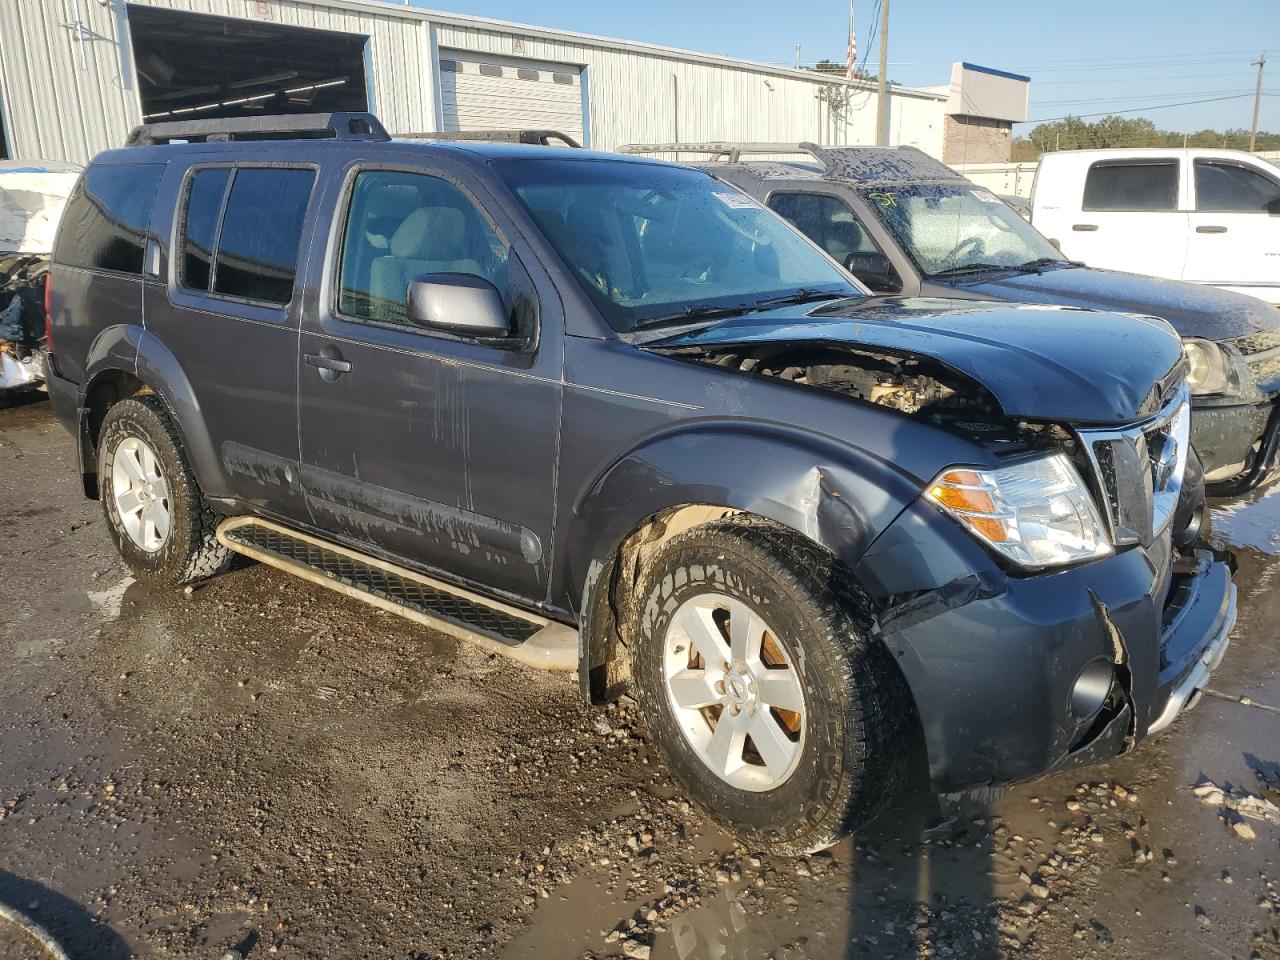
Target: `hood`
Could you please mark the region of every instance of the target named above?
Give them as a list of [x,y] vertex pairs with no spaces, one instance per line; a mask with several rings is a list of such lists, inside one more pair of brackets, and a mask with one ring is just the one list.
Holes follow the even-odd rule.
[[872,297],[754,313],[651,345],[654,350],[698,347],[711,350],[753,346],[810,344],[829,347],[858,347],[935,360],[987,388],[1009,417],[1083,424],[1114,424],[1134,421],[1156,412],[1181,378],[1182,343],[1165,323],[1148,317],[1097,312],[1067,307],[917,298]]
[[1219,340],[1280,328],[1280,310],[1256,298],[1203,285],[1093,268],[1049,268],[1042,273],[1023,273],[983,282],[954,285],[957,295],[1010,300],[1026,303],[1043,303],[1148,314],[1166,320],[1182,335]]

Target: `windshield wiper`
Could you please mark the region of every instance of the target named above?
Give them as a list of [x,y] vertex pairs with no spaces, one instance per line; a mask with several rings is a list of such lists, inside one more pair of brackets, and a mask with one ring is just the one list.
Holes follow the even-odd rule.
[[803,303],[834,299],[843,299],[856,294],[802,288],[792,293],[755,301],[755,306],[761,307]]
[[1081,265],[1077,262],[1055,257],[1043,257],[1028,261],[1017,265],[1014,269],[1030,272],[1041,272],[1042,268],[1052,266],[1076,266]]
[[1006,265],[979,262],[961,265],[949,268],[930,274],[930,278],[936,278],[985,272],[995,270],[1015,270],[1019,268]]
[[680,312],[643,319],[635,323],[632,328],[633,331],[641,331],[669,325],[708,319],[736,316],[746,313],[754,309],[754,305],[744,305],[719,307],[709,306],[691,306]]

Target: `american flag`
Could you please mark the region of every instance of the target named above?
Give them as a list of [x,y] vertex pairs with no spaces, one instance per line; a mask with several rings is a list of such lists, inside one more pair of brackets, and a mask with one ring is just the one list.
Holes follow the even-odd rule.
[[848,39],[845,75],[847,79],[854,79],[857,71],[857,51],[854,9],[854,0],[850,0]]

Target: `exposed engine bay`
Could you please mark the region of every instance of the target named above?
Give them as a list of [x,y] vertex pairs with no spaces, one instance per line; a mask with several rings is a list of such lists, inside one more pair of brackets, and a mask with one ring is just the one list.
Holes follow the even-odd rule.
[[882,406],[942,427],[983,445],[998,448],[1002,454],[1051,447],[1070,449],[1074,445],[1070,432],[1057,425],[1030,422],[1007,417],[992,394],[978,383],[939,362],[926,358],[903,356],[883,351],[818,347],[811,344],[786,345],[773,344],[747,348],[677,348],[661,352],[760,376],[772,377]]
[[8,253],[0,255],[0,391],[38,386],[45,378],[43,302],[46,276],[49,270],[49,257],[44,255]]

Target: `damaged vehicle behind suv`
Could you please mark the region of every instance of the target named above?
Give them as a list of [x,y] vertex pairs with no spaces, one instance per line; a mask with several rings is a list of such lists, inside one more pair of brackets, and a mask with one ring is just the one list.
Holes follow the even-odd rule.
[[44,289],[54,238],[63,208],[81,170],[73,164],[14,161],[0,161],[0,400],[8,393],[38,387],[44,383]]
[[[893,795],[918,744],[937,791],[1016,781],[1129,750],[1193,702],[1224,653],[1236,614],[1230,563],[1203,544],[1203,479],[1190,442],[1186,365],[1178,336],[1162,320],[1058,308],[870,296],[798,231],[742,193],[688,167],[575,150],[490,143],[392,141],[367,114],[155,125],[93,163],[56,247],[51,298],[51,399],[78,444],[86,493],[101,498],[108,531],[137,576],[174,584],[217,574],[237,552],[532,665],[577,670],[583,693],[596,703],[634,691],[675,774],[710,814],[753,846],[813,851],[867,822]],[[115,237],[113,269],[102,269],[99,235]]]
[[[1233,496],[1270,482],[1280,471],[1280,309],[1252,296],[1174,280],[1093,268],[1064,256],[1052,242],[997,197],[914,147],[821,147],[811,144],[659,144],[622,147],[627,152],[669,151],[673,147],[723,157],[698,166],[745,191],[793,223],[875,293],[1062,305],[1156,316],[1170,323],[1183,336],[1193,408],[1192,436],[1211,496]],[[751,158],[758,154],[801,154],[796,162]]]

